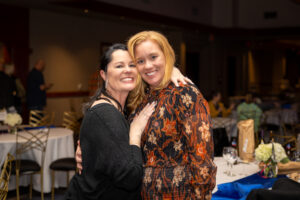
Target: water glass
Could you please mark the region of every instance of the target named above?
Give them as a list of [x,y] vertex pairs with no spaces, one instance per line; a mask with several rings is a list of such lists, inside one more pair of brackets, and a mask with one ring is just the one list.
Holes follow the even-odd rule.
[[223,154],[222,155],[225,161],[226,161],[227,167],[227,168],[224,172],[224,174],[228,175],[230,171],[229,171],[228,167],[229,169],[229,164],[228,160],[230,159],[230,151],[232,150],[229,150],[233,147],[224,147],[223,150]]
[[229,154],[228,161],[230,165],[230,169],[228,175],[229,176],[235,176],[235,174],[233,172],[233,166],[236,161],[237,161],[238,157],[237,150],[233,148],[232,148],[230,149],[229,150]]
[[300,150],[296,151],[294,153],[294,161],[299,162],[300,162]]

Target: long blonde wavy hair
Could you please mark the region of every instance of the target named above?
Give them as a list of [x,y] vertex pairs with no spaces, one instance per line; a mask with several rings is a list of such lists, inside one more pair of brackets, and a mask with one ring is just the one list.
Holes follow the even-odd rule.
[[[156,31],[143,31],[134,35],[128,40],[127,45],[129,53],[136,63],[135,50],[136,46],[137,46],[143,42],[150,40],[154,42],[159,46],[163,53],[164,54],[166,63],[165,72],[163,79],[159,85],[154,89],[159,90],[165,87],[166,87],[170,80],[172,71],[175,63],[175,54],[173,49],[169,43],[166,37],[160,33]],[[140,75],[138,75],[136,88],[132,91],[130,92],[127,103],[128,108],[130,113],[136,109],[137,107],[142,101],[145,95],[145,88],[147,87],[147,83],[143,81]]]

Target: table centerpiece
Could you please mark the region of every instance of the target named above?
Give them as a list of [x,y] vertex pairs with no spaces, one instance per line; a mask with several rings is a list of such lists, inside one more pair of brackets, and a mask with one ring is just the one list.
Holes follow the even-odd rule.
[[262,141],[259,145],[255,150],[255,159],[261,163],[259,165],[261,169],[260,173],[262,177],[269,178],[277,177],[278,172],[278,168],[277,164],[279,163],[283,163],[284,164],[289,162],[289,160],[284,149],[281,144],[277,143],[272,140],[272,142],[265,145]]
[[17,125],[20,125],[22,122],[22,117],[17,113],[8,113],[5,118],[4,123],[8,125],[10,128],[10,133],[15,134],[16,134],[17,130]]

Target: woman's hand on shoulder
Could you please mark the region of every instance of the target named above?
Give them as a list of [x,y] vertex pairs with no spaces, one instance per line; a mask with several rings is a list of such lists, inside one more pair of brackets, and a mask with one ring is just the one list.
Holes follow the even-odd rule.
[[131,145],[136,145],[140,147],[141,136],[147,124],[150,117],[154,111],[155,110],[156,102],[152,102],[147,104],[140,113],[135,116],[130,126],[130,132],[129,137],[130,135],[130,139],[129,141]]
[[187,82],[193,84],[193,82],[187,77],[183,75],[177,67],[173,67],[172,73],[171,76],[171,80],[177,88],[179,86],[179,82],[181,82],[183,84],[187,84]]

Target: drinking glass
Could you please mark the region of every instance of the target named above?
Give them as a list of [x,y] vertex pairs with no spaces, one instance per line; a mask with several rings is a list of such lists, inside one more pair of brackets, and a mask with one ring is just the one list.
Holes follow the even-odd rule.
[[228,161],[230,165],[230,169],[228,175],[229,176],[234,176],[236,175],[232,172],[233,168],[233,164],[237,161],[238,157],[237,150],[233,148],[230,148],[229,151]]
[[296,151],[294,153],[294,161],[299,162],[300,162],[300,150]]
[[228,163],[229,158],[230,154],[229,156],[230,148],[233,148],[231,147],[224,147],[223,150],[223,154],[222,155],[223,157],[226,162],[227,166],[227,168],[224,172],[224,174],[228,175],[229,173],[229,161]]

